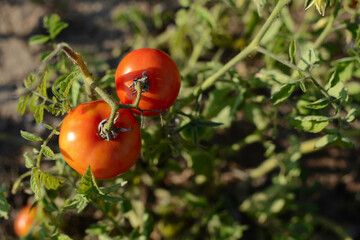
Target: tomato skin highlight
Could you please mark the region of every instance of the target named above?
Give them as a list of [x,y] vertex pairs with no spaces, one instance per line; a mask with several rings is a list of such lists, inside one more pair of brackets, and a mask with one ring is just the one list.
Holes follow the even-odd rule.
[[23,237],[29,234],[30,230],[33,225],[35,221],[36,215],[36,206],[31,209],[31,205],[27,205],[22,208],[21,209],[17,215],[14,221],[14,230],[17,236],[19,237]]
[[124,132],[120,132],[117,137],[108,141],[103,139],[97,135],[98,131],[98,125],[101,121],[110,117],[111,109],[109,105],[104,101],[95,101],[79,105],[75,108],[67,115],[62,124],[59,137],[59,144],[61,152],[66,161],[74,170],[83,175],[87,169],[89,165],[96,179],[109,179],[125,172],[134,165],[138,158],[141,150],[141,135],[139,123],[133,114],[128,109],[121,109],[117,112],[120,114],[118,119],[114,126],[120,128],[133,129],[130,131]]
[[[178,95],[181,84],[181,77],[177,66],[171,57],[164,52],[157,49],[143,48],[132,51],[122,59],[117,68],[115,76],[116,88],[117,94],[122,103],[127,104],[131,104],[135,102],[137,94],[133,92],[133,88],[128,87],[133,83],[134,79],[141,77],[143,73],[147,71],[149,91],[143,91],[141,97],[139,107],[143,110],[158,110],[165,111],[173,105]],[[150,116],[159,114],[159,111],[144,111],[144,116]],[[134,109],[133,112],[140,115],[139,111]]]

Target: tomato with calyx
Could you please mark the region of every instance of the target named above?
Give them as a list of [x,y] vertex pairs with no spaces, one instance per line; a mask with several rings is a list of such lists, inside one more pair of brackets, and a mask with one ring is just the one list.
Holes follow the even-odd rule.
[[[146,76],[146,85],[143,89],[139,106],[140,110],[158,110],[156,111],[142,111],[145,116],[157,115],[171,107],[177,98],[181,84],[181,77],[177,66],[171,57],[162,51],[157,49],[143,48],[132,51],[122,59],[117,68],[115,76],[116,88],[117,94],[122,103],[127,104],[131,104],[135,103],[137,94],[134,88],[134,80],[141,78]],[[141,114],[138,110],[134,109],[132,111],[137,114]]]
[[139,123],[133,114],[128,109],[119,109],[114,128],[121,129],[117,136],[110,140],[104,139],[99,135],[99,123],[110,117],[111,109],[109,105],[104,101],[94,101],[82,104],[73,109],[65,118],[61,127],[59,139],[59,146],[62,154],[67,163],[75,170],[79,173],[83,175],[89,166],[90,166],[95,178],[98,179],[109,179],[125,172],[133,166],[137,160],[139,156],[141,148],[141,135]]
[[36,215],[36,206],[32,207],[31,209],[31,205],[27,205],[23,207],[22,207],[16,217],[14,221],[14,230],[17,236],[19,237],[23,237],[28,235],[31,229],[35,223]]

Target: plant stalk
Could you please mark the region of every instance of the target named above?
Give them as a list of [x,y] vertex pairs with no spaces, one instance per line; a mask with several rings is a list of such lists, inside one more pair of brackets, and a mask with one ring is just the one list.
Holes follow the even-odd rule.
[[271,25],[275,20],[283,7],[291,1],[289,0],[279,0],[279,1],[266,21],[254,38],[249,44],[246,48],[244,48],[241,52],[228,62],[221,68],[215,73],[205,80],[199,87],[194,90],[194,95],[197,96],[210,87],[213,86],[217,79],[227,72],[239,62],[249,55],[249,54],[253,52],[259,44],[261,40]]

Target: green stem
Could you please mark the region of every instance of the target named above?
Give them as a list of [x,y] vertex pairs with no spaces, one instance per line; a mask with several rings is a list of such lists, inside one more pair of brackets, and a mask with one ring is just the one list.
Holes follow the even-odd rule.
[[319,48],[326,38],[331,32],[336,18],[340,8],[341,8],[342,1],[341,1],[337,3],[335,9],[332,13],[332,14],[329,18],[327,24],[322,32],[315,42],[313,46],[313,49],[315,49]]
[[33,94],[38,96],[44,100],[52,104],[53,104],[57,105],[61,107],[61,104],[53,101],[47,97],[46,97],[35,91],[31,91]]
[[111,96],[107,94],[104,90],[99,87],[95,82],[92,75],[89,71],[84,62],[80,54],[76,52],[75,52],[69,47],[64,45],[63,49],[69,58],[73,60],[76,65],[78,66],[81,71],[84,78],[85,84],[86,84],[90,87],[106,102],[110,105],[111,109],[111,114],[108,123],[105,127],[109,130],[111,130],[113,126],[113,121],[115,118],[117,112],[121,107],[121,105],[117,104],[112,98]]
[[327,218],[320,216],[315,216],[315,222],[322,226],[336,234],[339,238],[339,239],[348,240],[353,240],[353,239],[341,226]]
[[217,80],[220,77],[227,72],[233,67],[240,61],[246,57],[252,52],[254,51],[259,44],[261,40],[271,25],[275,20],[283,7],[291,0],[279,0],[279,1],[270,15],[264,24],[254,38],[249,44],[246,48],[244,48],[241,52],[228,62],[220,69],[215,73],[205,80],[199,87],[195,89],[194,93],[196,97],[203,91],[207,89],[213,85]]
[[54,135],[59,131],[63,121],[61,121],[57,126],[56,128],[52,130],[52,131],[49,135],[45,141],[44,140],[42,146],[41,144],[41,149],[39,153],[37,158],[37,162],[36,166],[39,167],[40,167],[40,165],[42,158],[44,154],[43,155],[44,151],[44,147],[47,146],[47,145]]
[[257,46],[255,49],[256,51],[268,56],[279,62],[288,67],[296,71],[299,71],[306,77],[310,76],[308,75],[310,74],[306,72],[301,69],[295,65],[284,59],[283,59],[269,51],[264,48],[260,46]]

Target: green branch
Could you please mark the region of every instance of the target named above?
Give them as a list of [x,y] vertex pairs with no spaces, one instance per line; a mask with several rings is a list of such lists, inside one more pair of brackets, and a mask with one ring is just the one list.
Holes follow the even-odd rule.
[[218,78],[227,72],[239,62],[249,55],[249,54],[253,52],[259,44],[261,40],[271,25],[275,20],[283,7],[291,0],[279,0],[279,1],[270,15],[264,24],[254,38],[249,44],[246,48],[244,48],[241,52],[228,62],[221,68],[215,73],[205,80],[199,87],[195,89],[194,94],[196,97],[203,91],[214,85]]

